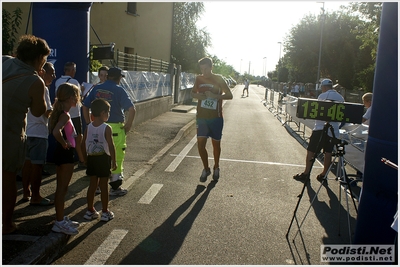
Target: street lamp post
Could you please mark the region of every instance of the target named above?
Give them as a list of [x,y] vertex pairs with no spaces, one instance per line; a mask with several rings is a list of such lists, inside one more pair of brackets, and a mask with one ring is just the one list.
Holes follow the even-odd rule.
[[262,76],[266,77],[266,61],[267,57],[263,57],[263,69]]
[[323,32],[325,17],[324,10],[325,12],[324,6],[324,2],[316,2],[319,3],[323,3],[323,7],[321,8],[322,12],[321,16],[321,20],[322,26],[321,24],[320,41],[319,51],[318,68],[316,84],[316,91],[318,88],[320,76],[321,57],[322,47],[322,42]]
[[250,76],[250,71],[251,61],[249,61],[249,68],[248,73]]
[[277,75],[278,75],[277,79],[278,83],[278,88],[279,86],[279,74],[281,62],[281,52],[282,42],[278,42],[278,44],[280,44],[279,58],[278,63],[278,71]]

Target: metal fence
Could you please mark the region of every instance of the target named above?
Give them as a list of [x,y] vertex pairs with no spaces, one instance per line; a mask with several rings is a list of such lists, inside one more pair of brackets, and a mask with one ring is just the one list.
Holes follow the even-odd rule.
[[[362,103],[362,95],[366,92],[354,90],[349,90],[339,85],[335,85],[335,90],[337,90],[344,98],[346,102],[361,103]],[[304,86],[304,91],[300,92],[300,96],[302,97],[309,98],[317,98],[321,91],[315,89],[315,84],[311,83],[305,83]],[[279,84],[270,80],[263,82],[263,86],[264,86],[275,91],[282,92],[283,92],[283,87],[285,83],[281,82]],[[291,89],[289,88],[288,88],[286,93],[290,94]],[[298,83],[302,85],[304,85],[302,83]]]
[[150,58],[139,56],[136,54],[128,54],[123,52],[117,51],[117,56],[116,61],[118,66],[125,70],[130,71],[145,71],[156,72],[169,73],[169,67],[170,63],[162,60]]

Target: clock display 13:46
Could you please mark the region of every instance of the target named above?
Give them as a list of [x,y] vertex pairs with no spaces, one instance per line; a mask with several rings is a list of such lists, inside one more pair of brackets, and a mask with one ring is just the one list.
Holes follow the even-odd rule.
[[323,106],[320,106],[318,102],[313,102],[307,101],[302,104],[304,111],[304,117],[309,117],[313,119],[315,119],[318,117],[323,117],[327,116],[328,117],[333,121],[342,121],[344,117],[344,112],[345,106],[344,104],[336,103],[332,105],[325,111]]

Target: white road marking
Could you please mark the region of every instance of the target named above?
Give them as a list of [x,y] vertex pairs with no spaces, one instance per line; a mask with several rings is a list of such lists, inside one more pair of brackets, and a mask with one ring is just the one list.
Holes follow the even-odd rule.
[[165,170],[165,172],[174,172],[175,170],[186,156],[188,153],[196,143],[197,141],[197,136],[194,136],[192,139],[185,147],[176,157],[171,163]]
[[85,265],[104,265],[109,257],[118,246],[119,244],[128,232],[127,230],[117,229],[113,230],[107,238],[97,249],[86,262]]
[[138,203],[143,204],[150,204],[151,202],[161,189],[163,186],[163,184],[153,184],[143,196],[139,199]]
[[[250,163],[260,164],[277,165],[285,166],[298,167],[305,167],[305,165],[292,164],[288,163],[270,162],[256,161],[246,160],[228,159],[221,158],[220,161],[229,161],[233,162]],[[198,156],[185,156],[188,158],[201,158]],[[179,155],[174,154],[170,154],[170,156],[174,156],[176,157]],[[318,161],[317,162],[321,165],[319,166],[324,166]],[[214,158],[210,157],[208,158],[211,160]],[[319,167],[317,166],[316,166],[317,168]]]

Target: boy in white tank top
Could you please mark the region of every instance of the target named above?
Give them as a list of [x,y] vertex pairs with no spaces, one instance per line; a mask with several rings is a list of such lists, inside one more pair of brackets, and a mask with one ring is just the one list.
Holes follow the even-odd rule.
[[87,166],[86,174],[90,177],[90,184],[87,193],[87,211],[84,216],[85,219],[90,220],[98,218],[99,214],[94,207],[94,198],[98,184],[101,190],[101,194],[102,210],[101,221],[108,221],[114,218],[114,213],[108,209],[109,196],[108,193],[108,181],[111,174],[111,170],[115,170],[117,168],[116,159],[116,151],[112,136],[112,128],[104,122],[108,121],[110,109],[110,104],[103,99],[97,98],[91,104],[93,120],[87,127],[85,131],[83,140],[85,144],[84,151],[85,162]]

